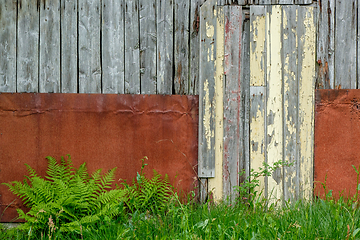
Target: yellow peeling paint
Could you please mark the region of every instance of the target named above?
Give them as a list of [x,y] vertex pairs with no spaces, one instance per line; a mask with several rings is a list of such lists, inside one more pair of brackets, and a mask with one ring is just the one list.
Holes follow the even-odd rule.
[[210,23],[206,22],[206,33],[207,37],[211,39],[212,38],[214,37],[214,26],[209,24]]
[[302,68],[299,78],[299,104],[300,134],[300,191],[302,192],[305,199],[311,199],[312,195],[313,175],[313,148],[314,116],[313,114],[314,110],[315,64],[315,50],[316,28],[314,22],[314,7],[307,7],[304,22],[305,29],[304,38],[301,38],[301,43],[303,47],[302,58]]
[[224,46],[225,42],[224,15],[222,7],[218,7],[217,17],[216,34],[216,49],[215,72],[215,134],[215,177],[208,180],[208,188],[212,191],[215,201],[219,201],[223,199],[223,174],[222,170],[223,162],[223,115],[224,117],[223,106],[224,90],[223,86],[224,68],[223,64],[224,58]]
[[211,132],[210,122],[211,116],[212,118],[211,111],[211,103],[209,97],[209,83],[207,79],[206,79],[204,83],[204,91],[205,95],[204,102],[205,100],[204,112],[203,123],[207,149],[210,150],[211,148],[211,140],[214,136],[214,132],[212,130]]
[[250,43],[250,67],[251,71],[250,80],[250,86],[265,86],[265,50],[264,52],[265,46],[265,32],[266,34],[265,25],[265,14],[260,16],[255,16],[255,18],[251,25],[250,35],[253,35],[252,40]]
[[[266,16],[268,33],[267,50],[267,89],[268,93],[267,100],[267,144],[267,161],[269,165],[273,165],[276,162],[283,159],[283,127],[282,120],[283,122],[282,99],[282,66],[281,53],[282,43],[281,39],[282,17],[282,6],[272,6],[271,16],[269,11]],[[268,179],[268,198],[274,200],[281,199],[283,195],[283,190],[282,185],[283,181],[281,176],[276,181],[271,175]]]

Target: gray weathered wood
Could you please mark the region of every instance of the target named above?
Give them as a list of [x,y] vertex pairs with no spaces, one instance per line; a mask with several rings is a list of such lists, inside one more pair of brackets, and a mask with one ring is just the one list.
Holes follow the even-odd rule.
[[241,85],[240,83],[241,90],[241,94],[242,108],[240,112],[240,118],[243,123],[243,138],[241,139],[243,148],[240,157],[240,172],[243,168],[245,171],[245,175],[239,178],[240,183],[244,182],[246,178],[250,175],[250,121],[250,67],[250,23],[249,19],[245,20],[244,17],[246,13],[243,9],[243,24],[242,39],[241,62]]
[[260,5],[267,5],[272,4],[272,1],[274,0],[259,0],[258,3]]
[[175,64],[174,93],[177,94],[188,94],[189,90],[189,35],[189,18],[190,0],[174,0],[174,10],[175,14],[174,19],[175,20],[174,25],[175,32],[174,33],[175,38],[174,46]]
[[138,0],[126,0],[125,3],[125,93],[136,94],[140,94],[140,41],[139,22],[138,20],[139,14],[138,10],[139,4]]
[[78,10],[77,1],[69,0],[62,0],[61,3],[61,92],[66,93],[78,93],[78,26],[78,16],[77,12]]
[[215,177],[215,111],[214,113],[215,104],[214,100],[215,94],[215,69],[214,62],[216,57],[215,40],[216,17],[213,10],[217,3],[216,0],[208,0],[201,6],[200,13],[200,57],[199,76],[199,137],[198,152],[199,150],[198,159],[198,173],[199,177]]
[[79,90],[80,93],[101,93],[101,70],[100,47],[100,40],[101,6],[99,1],[95,0],[79,0],[79,22],[78,26],[79,36]]
[[[157,0],[157,64],[157,94],[172,94],[172,90],[173,86],[172,82],[173,76],[173,25],[173,0]],[[171,81],[168,80],[171,79]]]
[[295,0],[295,4],[304,5],[312,4],[313,0]]
[[335,47],[334,43],[335,15],[335,0],[325,0],[323,1],[319,1],[318,9],[319,13],[318,31],[317,52],[318,71],[316,88],[320,89],[334,89],[334,55]]
[[16,92],[16,14],[17,10],[16,1],[3,1],[0,5],[0,92]]
[[233,188],[239,184],[239,180],[240,166],[242,170],[244,164],[242,155],[243,145],[243,119],[241,119],[241,111],[243,111],[241,91],[241,87],[242,69],[241,65],[242,47],[242,22],[242,6],[226,6],[223,8],[225,19],[225,44],[224,67],[225,80],[224,105],[224,140],[223,163],[223,191],[225,196],[230,196],[231,200],[235,200],[236,196]]
[[39,2],[36,0],[18,0],[18,14],[17,45],[17,92],[38,92],[38,84],[39,52],[38,53],[39,46],[39,9],[37,3]]
[[298,100],[297,67],[297,60],[298,56],[297,51],[297,22],[301,20],[297,18],[298,6],[283,6],[283,48],[282,52],[283,72],[283,79],[284,119],[283,121],[284,125],[284,156],[283,160],[295,164],[290,167],[284,167],[284,201],[297,199],[299,194],[299,179],[296,170],[296,164],[298,160],[298,147],[297,140],[298,134],[297,127],[299,123],[298,120]]
[[140,53],[141,93],[144,94],[156,94],[156,81],[157,75],[156,62],[157,64],[156,53],[157,49],[156,48],[157,44],[156,35],[156,0],[140,0],[139,3],[140,8],[139,12],[140,22]]
[[124,0],[103,0],[102,3],[102,68],[102,93],[124,94],[124,74],[125,69],[124,55],[125,57],[124,48],[124,31],[125,33],[124,24]]
[[356,71],[357,31],[356,21],[357,17],[357,0],[348,0],[346,1],[336,0],[335,15],[336,19],[335,28],[335,87],[345,89],[356,89],[357,81],[356,75]]
[[190,77],[189,84],[189,95],[198,95],[199,93],[198,87],[199,81],[199,48],[200,40],[199,36],[200,18],[200,7],[204,2],[204,0],[191,0],[190,13],[190,47],[189,45],[190,51],[190,64],[189,70],[190,74],[189,79]]
[[294,4],[294,0],[278,0],[278,4]]
[[199,189],[200,187],[199,194],[200,195],[199,199],[201,203],[205,203],[207,201],[208,195],[208,179],[206,178],[200,178],[199,185],[200,183]]
[[57,93],[61,91],[60,86],[60,0],[45,0],[40,2],[40,42],[39,75],[39,92],[44,93]]

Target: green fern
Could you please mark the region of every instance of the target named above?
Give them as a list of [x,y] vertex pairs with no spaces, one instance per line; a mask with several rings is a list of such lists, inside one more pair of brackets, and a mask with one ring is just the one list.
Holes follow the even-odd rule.
[[[48,231],[78,232],[79,233],[89,225],[98,223],[101,220],[113,218],[123,212],[123,207],[120,203],[126,199],[126,191],[121,189],[108,190],[115,179],[115,172],[116,168],[112,169],[102,176],[100,169],[89,175],[87,171],[86,163],[82,164],[78,169],[74,168],[69,154],[66,161],[62,156],[60,164],[53,157],[47,157],[48,162],[47,175],[45,179],[37,175],[35,170],[25,163],[29,176],[25,176],[24,182],[15,181],[10,183],[3,183],[12,192],[23,200],[24,205],[30,208],[29,212],[25,213],[20,209],[17,210],[20,218],[26,221],[21,227],[29,233],[29,237],[37,235],[38,233],[53,234]],[[54,226],[50,228],[50,221]]]
[[147,164],[144,163],[147,158],[147,156],[140,160],[142,161],[142,165],[140,173],[137,173],[137,177],[133,179],[133,183],[131,186],[124,182],[125,190],[127,190],[126,199],[126,205],[128,209],[132,212],[138,211],[141,212],[150,212],[156,214],[165,211],[171,198],[173,195],[173,189],[170,183],[167,174],[162,180],[162,176],[153,169],[153,178],[149,179],[144,175],[143,170]]

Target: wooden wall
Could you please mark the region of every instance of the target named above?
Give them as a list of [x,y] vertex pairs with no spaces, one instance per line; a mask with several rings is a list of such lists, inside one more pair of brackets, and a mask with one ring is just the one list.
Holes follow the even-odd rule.
[[83,93],[178,94],[198,95],[199,29],[199,14],[200,6],[205,0],[43,0],[0,0],[0,92]]
[[218,6],[215,0],[208,0],[201,8],[200,35],[200,57],[199,114],[200,121],[199,132],[199,175],[203,180],[204,193],[211,192],[213,197],[218,200],[228,196],[234,198],[233,186],[242,181],[239,177],[239,172],[245,168],[247,177],[252,168],[257,172],[264,162],[271,165],[280,160],[292,162],[293,166],[280,168],[269,177],[260,179],[260,190],[271,199],[289,199],[310,198],[312,193],[313,177],[313,118],[315,81],[316,23],[316,7],[294,5],[250,6],[250,19],[246,20],[247,11],[240,6]]

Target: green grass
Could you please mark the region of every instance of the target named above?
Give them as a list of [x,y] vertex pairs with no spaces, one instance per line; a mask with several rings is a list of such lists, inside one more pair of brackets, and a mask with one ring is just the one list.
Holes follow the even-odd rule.
[[[293,204],[288,204],[279,209],[271,208],[267,209],[261,208],[256,209],[250,208],[243,204],[232,206],[222,203],[215,205],[210,203],[200,204],[180,204],[176,201],[171,202],[168,211],[160,215],[152,215],[138,212],[130,213],[124,213],[115,220],[107,221],[91,226],[79,233],[68,234],[59,232],[54,233],[51,239],[160,239],[360,239],[360,211],[355,201],[341,199],[337,201],[331,199],[325,200],[317,199],[311,202],[298,201]],[[1,231],[0,239],[28,239],[27,233],[16,229],[6,230]],[[37,236],[37,239],[49,239],[49,236]]]

